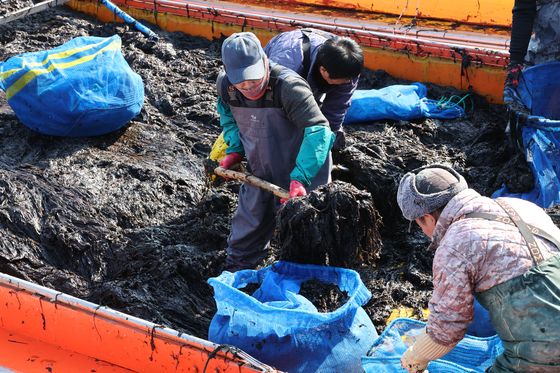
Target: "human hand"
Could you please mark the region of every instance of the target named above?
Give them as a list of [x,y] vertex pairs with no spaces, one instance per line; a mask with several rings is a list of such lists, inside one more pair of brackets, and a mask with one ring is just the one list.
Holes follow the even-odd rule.
[[419,360],[417,355],[414,353],[413,348],[408,348],[401,358],[401,366],[410,373],[423,373],[427,372],[426,369],[429,361]]
[[507,66],[507,71],[506,80],[504,86],[511,86],[515,88],[518,86],[521,77],[523,66],[522,64],[511,64]]
[[517,89],[522,73],[523,66],[520,64],[510,64],[507,69],[507,74],[504,86],[504,94],[503,99],[509,113],[517,117],[525,118],[530,115],[530,111],[523,103],[520,97]]
[[226,169],[230,169],[241,162],[243,158],[243,154],[242,156],[241,154],[236,152],[231,152],[233,153],[228,154],[220,160],[219,165],[221,167]]
[[[296,180],[292,180],[290,184],[290,188],[289,192],[290,196],[290,200],[292,198],[308,195],[307,194],[306,190],[302,183]],[[283,198],[279,201],[283,204],[288,200]]]
[[510,64],[507,69],[507,73],[506,78],[504,85],[504,103],[509,103],[513,101],[517,96],[517,88],[519,84],[519,81],[521,77],[523,65],[519,64]]

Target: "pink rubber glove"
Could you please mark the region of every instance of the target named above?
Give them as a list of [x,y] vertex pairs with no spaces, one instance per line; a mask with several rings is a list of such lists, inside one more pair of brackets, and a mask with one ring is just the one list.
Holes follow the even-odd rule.
[[244,156],[239,153],[235,152],[228,154],[220,160],[219,165],[221,167],[227,169],[229,169],[238,164],[242,161],[243,157]]
[[[290,189],[289,193],[290,195],[290,199],[293,198],[307,195],[306,189],[305,188],[301,182],[294,180],[292,180],[290,184]],[[281,199],[280,201],[281,203],[285,203],[288,199]]]

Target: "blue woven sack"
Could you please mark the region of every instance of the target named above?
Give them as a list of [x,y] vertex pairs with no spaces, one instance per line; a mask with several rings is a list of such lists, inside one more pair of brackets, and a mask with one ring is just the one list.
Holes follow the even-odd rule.
[[[414,343],[415,339],[425,327],[427,323],[407,318],[398,318],[393,320],[374,343],[367,356],[362,357],[362,367],[366,373],[406,373],[406,370],[401,367],[400,360],[405,351]],[[467,335],[452,351],[440,359],[431,362],[426,369],[431,373],[449,373],[484,372],[503,351],[502,343],[498,336],[482,338]]]
[[[376,338],[377,333],[371,321],[361,306],[370,299],[371,294],[363,284],[358,273],[352,270],[340,268],[298,264],[281,261],[260,270],[244,270],[233,273],[223,272],[219,277],[208,279],[209,284],[214,288],[217,312],[212,321],[209,330],[209,339],[216,343],[237,346],[265,363],[287,372],[361,372],[360,357],[366,353]],[[347,293],[348,299],[342,306],[332,312],[320,313],[313,304],[299,293],[301,285],[309,280],[317,280],[324,283],[337,285],[340,290]],[[240,290],[250,284],[259,284],[258,288],[251,296]]]
[[[532,191],[524,193],[510,193],[505,186],[494,193],[493,198],[504,196],[516,197],[530,201],[544,208],[548,208],[560,204],[560,62],[552,62],[531,67],[523,71],[517,90],[511,93],[509,98],[515,105],[510,105],[510,124],[512,132],[525,154],[525,158],[531,169],[535,178],[535,185]],[[527,115],[512,108],[526,108],[531,114]]]
[[20,121],[29,128],[43,134],[59,136],[92,136],[104,134],[119,129],[140,112],[144,98],[144,89],[142,80],[139,75],[133,72],[121,54],[121,39],[116,35],[110,38],[92,37],[78,37],[52,50],[27,53],[15,56],[0,64],[0,89],[4,90],[9,104]]
[[497,334],[495,329],[491,321],[489,312],[480,304],[476,298],[474,300],[474,314],[473,321],[469,325],[467,329],[466,334],[473,336],[480,337],[488,337],[493,336]]
[[540,117],[550,120],[560,120],[560,62],[552,62],[533,66],[523,70],[517,90],[522,102],[530,111],[532,116]]
[[381,89],[357,90],[352,94],[351,103],[344,120],[344,124],[348,124],[380,120],[384,119],[399,120],[411,120],[425,117],[441,119],[452,119],[462,117],[465,115],[464,109],[458,105],[451,102],[442,103],[438,101],[426,98],[427,93],[427,89],[424,84],[416,82],[409,85],[393,85]]

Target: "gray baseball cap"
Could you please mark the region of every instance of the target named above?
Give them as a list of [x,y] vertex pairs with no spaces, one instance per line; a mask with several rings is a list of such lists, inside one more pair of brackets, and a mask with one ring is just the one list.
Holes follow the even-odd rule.
[[422,167],[414,170],[404,175],[399,184],[397,195],[397,202],[405,218],[412,221],[426,214],[431,213],[445,206],[455,195],[468,188],[466,181],[460,174],[450,167],[443,165],[435,164]]
[[237,84],[247,80],[258,80],[263,78],[266,72],[264,61],[265,53],[258,38],[253,33],[247,32],[234,33],[225,40],[222,45],[222,59],[228,79],[232,84]]

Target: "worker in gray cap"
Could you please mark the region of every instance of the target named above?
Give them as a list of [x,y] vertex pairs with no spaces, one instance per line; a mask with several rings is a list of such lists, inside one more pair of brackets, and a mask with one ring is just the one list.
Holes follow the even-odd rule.
[[405,218],[418,224],[424,233],[432,240],[430,248],[435,249],[433,265],[433,293],[429,303],[430,316],[425,330],[401,358],[401,365],[410,372],[423,372],[430,361],[443,357],[462,339],[473,316],[474,297],[488,310],[492,322],[506,350],[496,360],[487,372],[560,372],[560,252],[560,232],[545,211],[531,202],[513,198],[490,199],[469,188],[464,178],[453,169],[443,165],[430,165],[407,173],[400,182],[397,195],[397,202]]
[[[222,55],[225,71],[218,76],[217,87],[219,97],[217,106],[227,148],[226,155],[220,162],[220,167],[231,168],[246,158],[249,171],[256,176],[290,191],[290,197],[304,196],[309,191],[329,182],[332,165],[331,150],[335,137],[314,98],[308,83],[296,73],[283,66],[269,62],[257,37],[248,31],[231,35],[223,42]],[[232,226],[228,241],[226,268],[230,270],[253,268],[266,256],[265,248],[271,238],[275,222],[275,214],[280,202],[271,194],[251,185],[243,184],[240,189],[238,206],[232,220]]]

